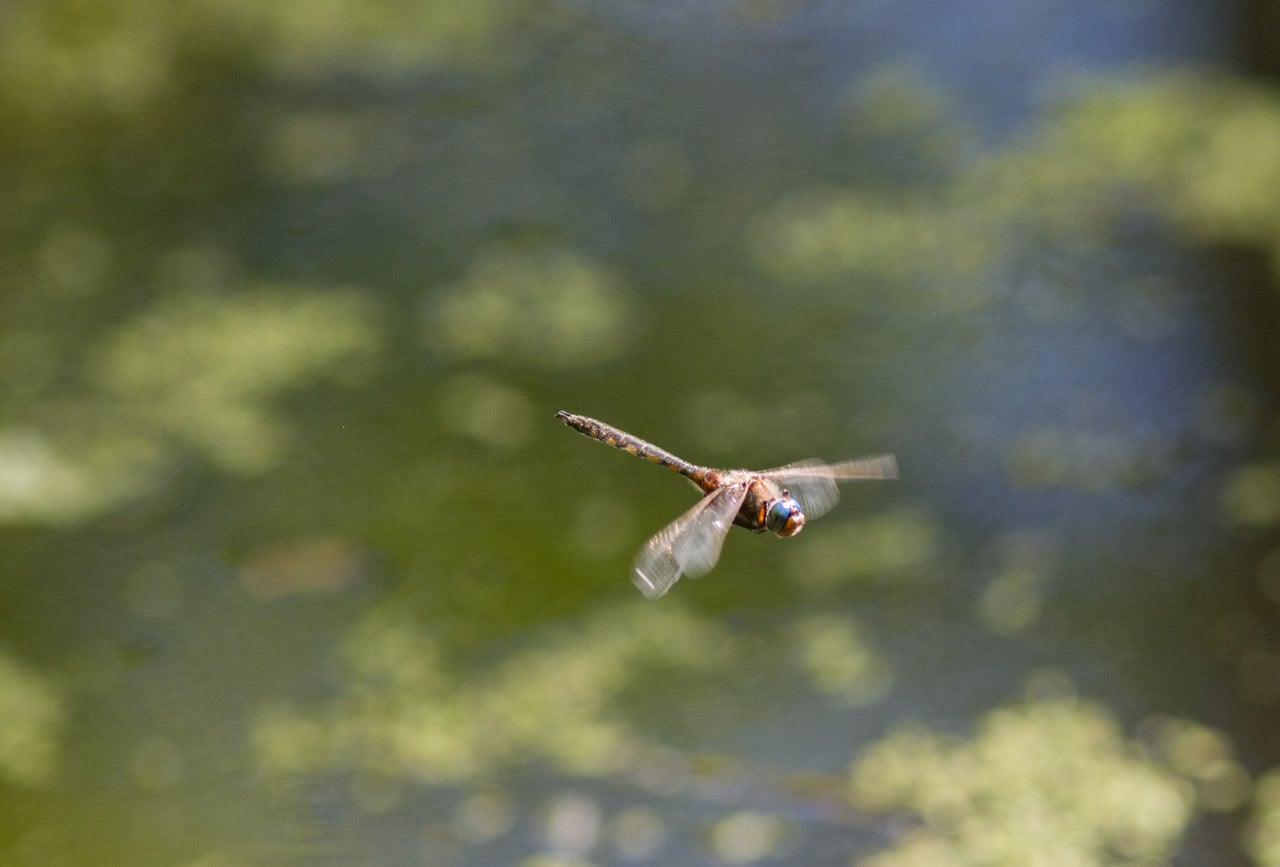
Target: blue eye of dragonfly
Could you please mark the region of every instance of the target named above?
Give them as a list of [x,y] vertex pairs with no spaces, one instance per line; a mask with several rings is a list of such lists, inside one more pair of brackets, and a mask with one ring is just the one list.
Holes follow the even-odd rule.
[[766,517],[766,526],[769,531],[784,535],[791,535],[796,531],[786,532],[795,522],[795,518],[802,514],[798,505],[795,500],[787,495],[774,501],[769,508]]

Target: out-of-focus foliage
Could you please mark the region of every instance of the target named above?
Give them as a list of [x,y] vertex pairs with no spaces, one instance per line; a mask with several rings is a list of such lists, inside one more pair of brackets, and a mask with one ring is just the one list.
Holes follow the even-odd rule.
[[159,2],[48,0],[10,4],[4,11],[0,39],[0,89],[10,99],[48,114],[69,109],[132,111],[169,92],[181,80],[182,62],[194,56],[235,56],[293,78],[313,78],[340,70],[390,77],[429,67],[491,63],[497,47],[516,48],[503,39],[514,29],[534,18],[549,27],[559,8],[533,0],[454,2],[450,0],[382,0],[366,3],[335,0],[321,4],[299,0],[268,4],[198,0]]
[[509,364],[538,368],[561,369],[608,362],[621,353],[636,326],[625,296],[610,272],[583,255],[557,249],[528,255],[498,248],[481,255],[460,283],[439,291],[426,315],[426,341],[430,348],[468,362],[501,360]]
[[1280,524],[1280,462],[1273,461],[1243,466],[1233,472],[1226,485],[1223,496],[1223,508],[1228,519],[1243,526],[1264,527],[1274,527]]
[[58,401],[33,401],[26,422],[0,426],[0,518],[63,521],[79,519],[147,491],[185,448],[200,454],[217,466],[234,473],[258,473],[281,459],[293,433],[273,404],[289,390],[321,380],[355,382],[380,344],[380,327],[372,305],[356,293],[261,285],[242,294],[169,295],[107,336],[87,353],[84,390]]
[[891,686],[892,672],[887,660],[868,642],[854,622],[836,615],[814,615],[797,621],[793,626],[794,653],[816,687],[827,695],[849,705],[869,704],[883,698]]
[[821,535],[807,540],[804,548],[795,552],[790,564],[797,581],[813,590],[830,590],[847,583],[891,577],[899,581],[922,576],[932,564],[940,543],[938,522],[920,509],[900,508],[879,514],[823,526]]
[[0,654],[0,777],[13,785],[38,786],[48,782],[58,767],[67,715],[64,696],[47,680],[5,654]]
[[1182,776],[1194,786],[1197,805],[1208,811],[1232,811],[1242,806],[1249,797],[1252,785],[1248,772],[1234,755],[1232,744],[1225,734],[1194,721],[1163,717],[1146,722],[1143,727],[1148,733],[1153,758]]
[[778,854],[794,833],[791,823],[777,815],[742,810],[715,823],[710,829],[707,843],[721,863],[732,865],[750,864]]
[[1031,239],[1072,246],[1095,243],[1109,220],[1144,204],[1196,238],[1211,243],[1250,245],[1268,251],[1280,262],[1280,200],[1271,193],[1280,186],[1280,95],[1212,75],[1185,73],[1151,77],[1138,81],[1097,81],[1071,91],[1091,93],[999,154],[967,164],[941,194],[935,188],[917,200],[907,192],[887,201],[853,189],[813,189],[795,193],[755,226],[750,237],[759,262],[779,278],[794,282],[827,281],[851,274],[874,274],[895,284],[933,287],[928,301],[953,307],[986,303],[998,297],[983,288],[1006,258]]
[[1280,770],[1272,770],[1260,778],[1256,783],[1252,823],[1249,845],[1250,850],[1259,867],[1275,867],[1280,864]]
[[464,371],[450,377],[442,383],[438,412],[440,422],[451,431],[490,448],[511,452],[526,445],[537,419],[542,419],[524,392],[499,380],[479,373]]
[[652,606],[631,605],[617,611],[607,609],[568,631],[544,637],[537,645],[509,656],[489,671],[462,677],[447,665],[435,643],[418,624],[374,616],[346,644],[345,700],[317,714],[281,707],[264,714],[254,729],[262,768],[272,773],[295,773],[337,765],[438,782],[471,780],[511,764],[541,757],[575,773],[595,774],[618,770],[636,759],[635,749],[646,742],[642,732],[615,712],[615,702],[637,675],[665,666],[718,670],[731,661],[732,637],[723,627],[675,605]]
[[991,631],[1000,634],[1012,634],[1026,629],[1040,616],[1048,583],[1056,561],[1059,542],[1050,532],[1023,530],[1005,534],[992,541],[997,560],[994,573],[976,601],[977,614]]
[[868,861],[877,867],[1054,864],[1104,867],[1158,863],[1173,852],[1193,813],[1193,790],[1175,772],[1148,759],[1138,745],[1126,740],[1112,717],[1100,708],[1076,700],[1056,699],[994,711],[985,717],[974,737],[968,740],[918,729],[900,731],[877,743],[858,758],[852,770],[852,799],[869,810],[907,810],[919,817],[922,826],[905,836],[894,848]]
[[[1204,72],[1181,72],[1134,82],[1092,82],[1088,89],[1093,95],[1044,133],[1047,156],[1067,160],[1065,176],[1044,190],[1062,201],[1063,211],[1075,204],[1082,213],[1126,193],[1126,183],[1148,195],[1182,227],[1207,242],[1257,246],[1280,258],[1280,202],[1270,192],[1280,186],[1280,93]],[[1049,172],[1061,164],[1048,158],[1042,163]],[[1072,197],[1063,181],[1080,182]]]
[[977,211],[975,204],[931,200],[916,202],[890,202],[855,191],[828,189],[793,194],[753,229],[752,239],[760,264],[781,278],[796,282],[825,282],[845,275],[872,272],[896,284],[910,285],[922,281],[931,282],[943,275],[961,279],[933,299],[961,309],[983,302],[988,296],[977,291],[977,280],[988,272],[1001,248],[994,231],[984,230],[996,215]]
[[1009,474],[1018,483],[1030,487],[1068,487],[1089,492],[1137,486],[1158,475],[1158,470],[1169,463],[1175,445],[1158,434],[1127,435],[1047,427],[1027,431],[1017,438],[1007,456],[1006,467]]
[[165,298],[154,308],[117,331],[91,360],[91,375],[124,417],[137,419],[141,426],[188,444],[232,472],[260,469],[278,459],[288,440],[287,424],[273,413],[271,402],[291,387],[320,378],[339,380],[358,370],[358,362],[376,349],[380,340],[376,312],[368,300],[351,291],[323,292],[286,286],[257,286],[239,296],[177,296]]
[[[327,707],[272,707],[262,714],[253,731],[262,769],[278,777],[349,767],[392,779],[415,778],[439,783],[477,781],[536,757],[583,776],[617,773],[663,776],[655,759],[663,751],[643,724],[617,712],[635,697],[630,690],[655,676],[675,671],[728,681],[743,667],[784,682],[799,677],[836,706],[867,705],[883,699],[892,681],[888,664],[855,621],[832,614],[804,615],[780,626],[766,649],[740,638],[717,620],[696,615],[674,602],[658,606],[636,603],[601,609],[569,630],[552,629],[480,670],[452,666],[430,631],[390,609],[371,616],[344,646],[343,699]],[[654,778],[654,786],[674,785]]]

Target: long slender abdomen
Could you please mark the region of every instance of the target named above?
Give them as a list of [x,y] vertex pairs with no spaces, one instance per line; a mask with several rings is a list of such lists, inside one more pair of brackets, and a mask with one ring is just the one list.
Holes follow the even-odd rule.
[[587,436],[631,454],[651,461],[686,476],[702,487],[706,469],[686,461],[655,445],[595,419],[562,411],[557,412],[556,417],[568,426]]

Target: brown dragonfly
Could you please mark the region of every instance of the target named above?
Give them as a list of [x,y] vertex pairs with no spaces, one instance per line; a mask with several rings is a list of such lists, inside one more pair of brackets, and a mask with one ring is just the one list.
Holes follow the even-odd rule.
[[811,459],[768,470],[718,469],[693,464],[624,431],[591,418],[560,411],[555,416],[564,423],[587,436],[680,473],[705,493],[698,503],[649,540],[634,560],[632,581],[647,598],[659,598],[683,575],[697,577],[711,570],[718,560],[724,540],[733,523],[759,534],[768,531],[785,538],[799,533],[807,521],[829,512],[840,499],[836,481],[867,479],[895,479],[898,475],[897,459],[891,454],[832,464]]

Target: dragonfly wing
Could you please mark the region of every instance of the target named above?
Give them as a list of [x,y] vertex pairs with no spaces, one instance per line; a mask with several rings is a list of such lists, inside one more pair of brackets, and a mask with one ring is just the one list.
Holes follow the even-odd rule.
[[830,511],[840,499],[836,482],[841,480],[894,479],[898,477],[897,459],[890,454],[831,464],[812,459],[761,472],[760,475],[770,479],[788,491],[797,500],[808,519],[816,518]]
[[653,599],[664,595],[683,573],[693,577],[708,573],[718,560],[724,540],[747,493],[747,484],[741,483],[720,488],[708,494],[689,510],[649,540],[636,557],[633,569],[633,582],[646,597]]

